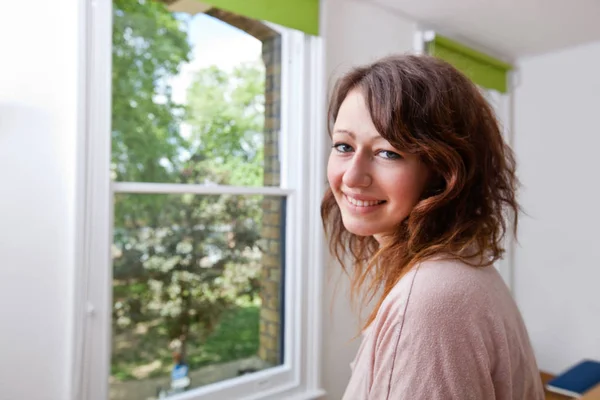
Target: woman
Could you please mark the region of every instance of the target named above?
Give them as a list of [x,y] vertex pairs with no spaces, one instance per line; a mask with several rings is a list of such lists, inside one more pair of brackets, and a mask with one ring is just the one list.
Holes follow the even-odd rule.
[[395,56],[353,70],[338,81],[330,103],[330,133],[333,145],[328,164],[329,188],[322,203],[322,215],[332,251],[343,266],[343,260],[352,260],[351,282],[353,295],[368,301],[375,299],[374,307],[364,326],[362,343],[352,366],[353,372],[343,400],[383,399],[438,400],[461,399],[535,400],[544,398],[541,380],[525,326],[509,291],[494,266],[504,253],[503,238],[508,226],[516,230],[518,210],[515,192],[517,184],[513,154],[504,141],[492,110],[475,85],[446,62],[427,56]]

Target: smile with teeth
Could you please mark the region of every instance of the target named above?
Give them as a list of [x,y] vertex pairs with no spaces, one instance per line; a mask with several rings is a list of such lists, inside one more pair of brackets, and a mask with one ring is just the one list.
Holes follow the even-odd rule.
[[359,200],[353,198],[346,195],[345,196],[349,203],[353,204],[354,206],[361,207],[370,207],[382,204],[386,201],[382,200],[371,200],[367,201]]

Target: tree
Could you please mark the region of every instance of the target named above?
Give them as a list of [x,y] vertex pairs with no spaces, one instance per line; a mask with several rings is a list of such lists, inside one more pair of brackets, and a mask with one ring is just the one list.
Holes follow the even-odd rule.
[[[210,183],[240,185],[261,185],[263,172],[264,68],[259,62],[240,66],[231,72],[212,67],[197,72],[189,91],[187,106],[175,104],[172,99],[169,81],[189,59],[190,48],[186,38],[185,26],[157,2],[116,0],[114,9],[113,60],[113,167],[116,180],[183,183]],[[154,341],[145,349],[135,348],[135,357],[152,359],[160,349],[168,357],[167,343],[178,340],[183,353],[191,337],[201,342],[212,332],[223,313],[234,305],[242,294],[252,296],[259,270],[260,252],[258,245],[262,211],[260,196],[134,195],[118,195],[115,202],[113,314],[116,334],[150,330]],[[191,126],[191,135],[181,135],[181,123]],[[118,348],[113,357],[123,358],[123,348]]]
[[113,0],[113,62],[112,81],[113,91],[112,102],[113,106],[112,123],[112,159],[117,181],[147,181],[160,182],[167,181],[171,172],[178,164],[178,150],[182,145],[179,129],[183,116],[183,108],[173,102],[169,80],[178,73],[182,64],[189,61],[191,48],[187,40],[185,24],[175,18],[161,2],[145,0]]
[[195,154],[199,154],[211,159],[212,168],[228,174],[224,183],[235,185],[257,186],[263,183],[263,166],[264,86],[265,74],[263,65],[257,62],[240,65],[231,72],[221,70],[214,66],[198,71],[188,93],[188,122],[192,127],[192,139],[190,144]]

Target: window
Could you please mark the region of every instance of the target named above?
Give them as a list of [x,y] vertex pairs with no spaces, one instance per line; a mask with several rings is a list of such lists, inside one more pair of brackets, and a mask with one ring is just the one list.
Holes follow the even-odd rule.
[[[514,141],[512,129],[512,89],[506,93],[502,93],[496,90],[488,89],[483,91],[486,98],[494,110],[501,127],[505,140],[512,148]],[[513,286],[513,274],[512,270],[514,249],[516,242],[512,230],[512,223],[507,228],[504,244],[506,252],[504,257],[497,264],[497,268],[508,287],[512,290]]]
[[[511,71],[513,67],[505,62],[430,30],[422,30],[416,32],[414,39],[415,52],[433,55],[450,63],[477,84],[483,95],[492,107],[500,124],[506,142],[512,146],[513,140],[511,129],[512,119],[512,90]],[[505,238],[505,246],[506,252],[504,258],[498,262],[496,266],[508,287],[512,289],[512,258],[515,242],[510,225],[508,226]]]
[[315,398],[320,395],[319,380],[322,236],[318,212],[324,184],[324,92],[322,88],[320,38],[218,9],[183,1],[115,0],[111,3],[101,2],[88,10],[86,71],[85,139],[82,143],[80,258],[83,267],[78,276],[73,398],[106,400],[163,398],[184,399],[246,399]]

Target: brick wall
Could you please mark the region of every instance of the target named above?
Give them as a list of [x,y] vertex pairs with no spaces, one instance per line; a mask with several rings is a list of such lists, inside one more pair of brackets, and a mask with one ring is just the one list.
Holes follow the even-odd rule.
[[[263,218],[262,239],[264,251],[262,261],[262,285],[261,294],[262,304],[260,316],[260,341],[259,354],[260,358],[272,364],[278,364],[282,361],[281,336],[282,321],[281,316],[281,273],[283,264],[282,253],[282,219],[283,204],[281,198],[271,196],[263,199]],[[266,70],[265,94],[264,165],[264,186],[278,186],[280,182],[279,140],[280,132],[281,46],[281,37],[277,34],[263,40],[262,52]]]
[[[281,198],[270,196],[264,198],[262,205],[263,211],[263,222],[261,234],[262,262],[262,271],[260,297],[262,301],[260,316],[260,336],[259,357],[268,364],[277,365],[283,361],[281,344],[282,332],[282,287],[283,253],[282,216],[284,204]],[[275,31],[261,22],[218,9],[212,8],[205,13],[226,22],[262,41],[262,57],[265,67],[265,115],[264,138],[264,186],[279,186],[280,180],[279,139],[280,131],[281,56],[281,36]]]

